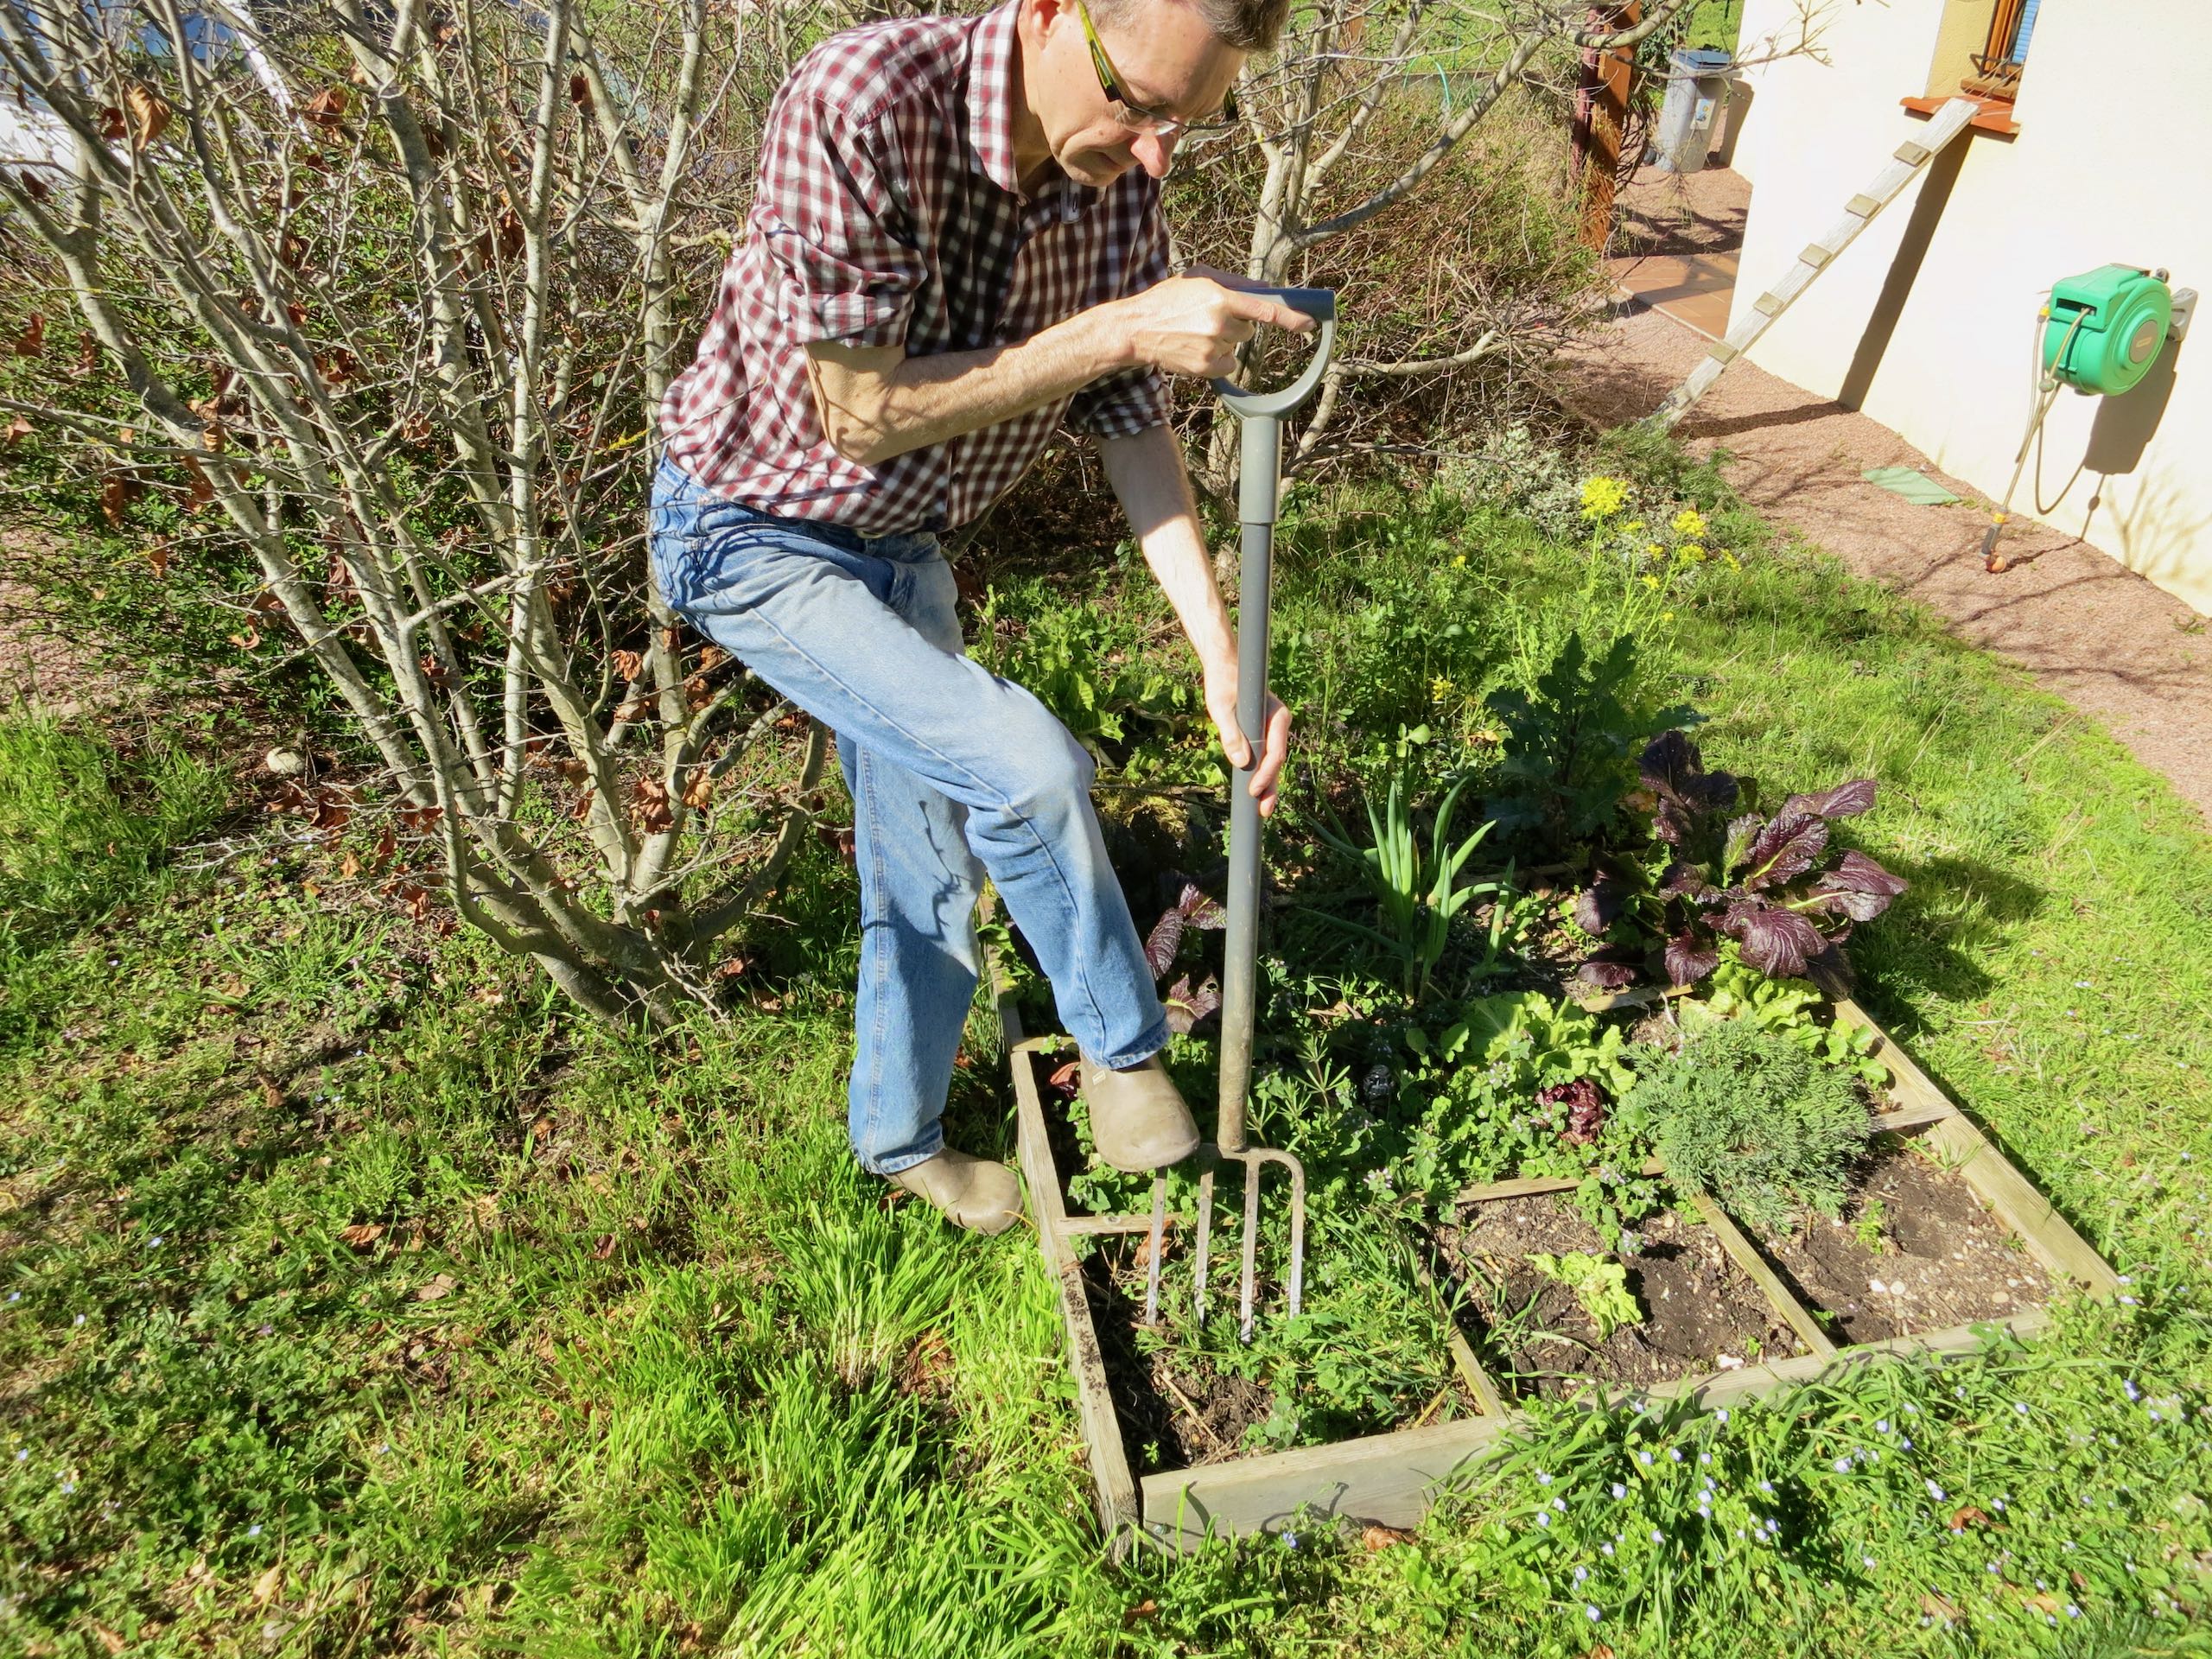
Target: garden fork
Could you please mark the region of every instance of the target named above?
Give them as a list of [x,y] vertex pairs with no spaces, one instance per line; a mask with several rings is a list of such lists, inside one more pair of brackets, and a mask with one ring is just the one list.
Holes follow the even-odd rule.
[[[1305,1173],[1298,1158],[1285,1151],[1250,1146],[1245,1131],[1255,1018],[1262,823],[1248,766],[1236,768],[1231,782],[1228,896],[1217,1139],[1200,1180],[1194,1265],[1196,1319],[1205,1319],[1215,1173],[1222,1163],[1235,1160],[1246,1166],[1239,1336],[1249,1342],[1254,1325],[1261,1179],[1265,1165],[1278,1164],[1289,1173],[1291,1203],[1287,1310],[1293,1319],[1300,1310],[1304,1263]],[[1238,721],[1255,763],[1264,753],[1273,537],[1278,509],[1281,420],[1304,404],[1319,386],[1331,359],[1336,327],[1335,294],[1325,289],[1269,288],[1258,289],[1314,319],[1319,327],[1312,359],[1294,384],[1276,392],[1255,395],[1224,378],[1212,383],[1226,406],[1242,423],[1239,504],[1242,525]],[[1147,1321],[1156,1320],[1166,1213],[1166,1176],[1154,1179],[1147,1305]]]

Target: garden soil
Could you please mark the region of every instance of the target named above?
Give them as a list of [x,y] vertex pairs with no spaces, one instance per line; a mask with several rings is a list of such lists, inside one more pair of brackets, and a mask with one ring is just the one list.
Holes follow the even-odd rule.
[[[2004,1318],[2048,1303],[2054,1292],[2046,1273],[1984,1209],[1963,1179],[1905,1147],[1877,1154],[1850,1182],[1840,1219],[1808,1214],[1789,1237],[1754,1240],[1778,1275],[1808,1306],[1833,1316],[1842,1341],[1855,1344],[1937,1331],[1983,1319]],[[1859,1225],[1878,1202],[1881,1207],[1867,1231],[1880,1241],[1873,1249],[1859,1236]]]
[[1529,1264],[1531,1253],[1605,1255],[1595,1230],[1554,1194],[1491,1200],[1472,1207],[1458,1227],[1439,1227],[1435,1239],[1465,1294],[1476,1328],[1469,1333],[1496,1376],[1522,1379],[1519,1393],[1569,1399],[1591,1378],[1618,1387],[1638,1389],[1797,1352],[1796,1338],[1751,1281],[1729,1260],[1711,1230],[1664,1212],[1636,1229],[1643,1248],[1623,1259],[1629,1289],[1646,1315],[1640,1324],[1617,1327],[1605,1341],[1571,1291]]
[[[1853,570],[1929,605],[1966,640],[2027,668],[2045,688],[2098,721],[2212,819],[2212,631],[2200,614],[2078,536],[2015,518],[2003,544],[2013,568],[1992,575],[1979,557],[1983,498],[1878,422],[1739,360],[1721,376],[1677,431],[1694,453],[1725,450],[1724,474],[1751,505],[1839,558]],[[1738,242],[1749,188],[1734,174],[1714,169],[1671,184],[1648,172],[1623,193],[1623,221],[1630,257],[1613,264],[1626,297],[1610,322],[1572,344],[1560,363],[1558,396],[1579,416],[1605,428],[1649,414],[1704,355],[1708,339],[1660,309],[1663,287],[1637,300],[1637,257],[1710,257]],[[1863,480],[1867,467],[1916,467],[1967,499],[1948,508],[1916,505]],[[2067,502],[2077,523],[2087,497],[2078,493]]]

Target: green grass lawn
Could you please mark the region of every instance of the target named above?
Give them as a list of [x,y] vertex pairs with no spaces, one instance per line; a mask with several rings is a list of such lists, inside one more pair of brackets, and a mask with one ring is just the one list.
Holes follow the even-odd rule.
[[[769,963],[730,1015],[656,1044],[610,1035],[570,1015],[531,974],[472,940],[308,893],[314,855],[264,839],[185,738],[128,753],[20,720],[0,725],[0,1653],[48,1654],[1637,1654],[2164,1653],[2189,1650],[2212,1555],[2211,1302],[2201,1168],[2212,1154],[2212,839],[2188,808],[2105,736],[1910,607],[1726,512],[1709,476],[1680,474],[1742,569],[1712,561],[1659,602],[1529,526],[1449,498],[1307,499],[1283,537],[1279,666],[1312,738],[1301,785],[1378,777],[1402,748],[1440,765],[1484,738],[1481,696],[1568,628],[1637,630],[1650,694],[1704,709],[1710,763],[1806,787],[1865,771],[1883,788],[1859,842],[1915,886],[1855,946],[1866,1001],[2132,1281],[2126,1305],[2069,1307],[2053,1337],[1945,1366],[1897,1365],[1719,1417],[1548,1411],[1409,1542],[1372,1551],[1317,1525],[1170,1562],[1108,1563],[1095,1535],[1052,1297],[1030,1238],[960,1236],[855,1172],[842,1139],[853,887],[847,869],[814,846],[747,953]],[[1102,642],[1172,668],[1157,598],[1128,560],[1014,587],[1008,614],[1077,613]],[[982,1152],[1007,1142],[999,1066],[980,1021],[955,1094],[957,1139]],[[1205,758],[1192,735],[1150,756],[1162,775],[1195,776]]]

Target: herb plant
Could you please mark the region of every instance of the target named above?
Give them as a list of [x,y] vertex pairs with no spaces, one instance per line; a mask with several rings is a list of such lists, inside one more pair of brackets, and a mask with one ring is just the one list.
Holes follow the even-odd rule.
[[1797,1205],[1833,1216],[1840,1211],[1847,1171],[1871,1132],[1870,1114],[1853,1077],[1819,1062],[1784,1033],[1727,1020],[1696,1032],[1638,1082],[1630,1101],[1647,1115],[1670,1178],[1678,1186],[1704,1188],[1748,1224],[1771,1233],[1787,1229]]
[[1588,933],[1610,939],[1583,964],[1580,976],[1590,984],[1613,989],[1656,970],[1678,987],[1702,980],[1718,967],[1723,939],[1734,939],[1745,963],[1776,979],[1813,974],[1836,986],[1849,982],[1842,947],[1854,925],[1879,916],[1908,885],[1856,849],[1829,857],[1830,821],[1866,812],[1876,799],[1872,779],[1854,779],[1815,794],[1792,794],[1770,819],[1755,810],[1726,816],[1750,791],[1727,772],[1705,771],[1700,749],[1681,730],[1669,730],[1647,746],[1638,770],[1650,803],[1652,852],[1642,857],[1619,855],[1600,860],[1593,882],[1576,900],[1573,919]]

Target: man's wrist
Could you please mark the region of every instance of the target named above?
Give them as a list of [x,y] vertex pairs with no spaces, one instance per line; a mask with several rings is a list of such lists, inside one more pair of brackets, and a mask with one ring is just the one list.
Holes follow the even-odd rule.
[[1082,311],[1060,326],[1075,334],[1075,342],[1086,365],[1091,367],[1090,380],[1139,365],[1142,362],[1135,348],[1133,330],[1128,327],[1121,301],[1109,301]]

